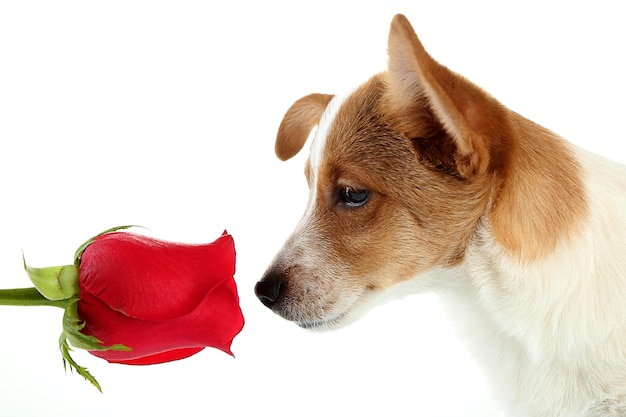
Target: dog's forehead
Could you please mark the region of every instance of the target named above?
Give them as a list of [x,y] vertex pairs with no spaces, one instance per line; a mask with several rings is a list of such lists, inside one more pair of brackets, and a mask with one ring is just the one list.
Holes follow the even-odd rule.
[[337,113],[342,106],[346,99],[352,92],[346,94],[334,97],[329,103],[320,120],[318,127],[311,144],[309,159],[309,163],[312,170],[315,174],[322,160],[329,132],[336,118]]
[[342,96],[336,96],[329,102],[317,128],[311,144],[311,151],[309,155],[309,164],[313,172],[317,172],[317,168],[321,162],[326,146],[326,140],[328,136],[328,132],[335,119],[337,112],[341,106],[347,95]]
[[358,140],[359,136],[354,134],[367,125],[371,126],[375,119],[374,115],[378,113],[378,103],[381,92],[380,83],[373,79],[344,94],[335,96],[329,103],[321,119],[311,145],[309,160],[310,167],[313,173],[317,172],[320,165],[324,163],[329,157],[342,158],[339,149],[345,149],[351,140]]

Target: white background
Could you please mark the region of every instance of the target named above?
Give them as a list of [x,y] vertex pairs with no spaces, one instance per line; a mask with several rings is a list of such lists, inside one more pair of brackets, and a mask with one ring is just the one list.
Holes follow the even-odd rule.
[[485,88],[506,105],[584,147],[625,162],[623,121],[626,108],[623,7],[618,1],[571,2],[403,1],[231,1],[227,2],[159,1],[19,1],[0,2],[0,288],[29,286],[21,264],[22,249],[32,267],[71,263],[75,247],[96,233],[115,225],[141,224],[159,238],[190,242],[213,241],[226,228],[235,238],[238,254],[237,278],[246,325],[232,346],[236,359],[210,348],[184,361],[148,367],[116,366],[78,350],[74,358],[91,370],[104,387],[101,395],[79,376],[64,373],[56,341],[61,331],[61,311],[50,307],[0,307],[0,415],[49,417],[96,416],[245,416],[493,416],[498,415],[479,371],[451,332],[432,295],[415,295],[377,308],[349,328],[328,333],[310,333],[274,315],[255,299],[252,288],[303,212],[307,196],[302,156],[283,164],[272,155],[275,132],[286,109],[295,99],[312,92],[340,93],[385,68],[387,30],[393,14],[401,12],[408,16],[426,47],[436,59]]

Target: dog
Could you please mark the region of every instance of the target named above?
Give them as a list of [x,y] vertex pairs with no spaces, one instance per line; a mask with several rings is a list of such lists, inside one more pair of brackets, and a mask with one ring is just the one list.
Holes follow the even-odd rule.
[[310,195],[304,215],[254,289],[261,302],[282,317],[310,329],[338,328],[351,322],[395,290],[438,291],[449,301],[450,314],[495,389],[494,394],[513,415],[539,417],[626,416],[626,167],[579,148],[506,107],[476,85],[435,61],[422,45],[405,15],[394,16],[388,39],[388,67],[345,95],[311,94],[296,101],[285,114],[277,133],[275,152],[282,161],[297,155],[315,128],[305,169]]

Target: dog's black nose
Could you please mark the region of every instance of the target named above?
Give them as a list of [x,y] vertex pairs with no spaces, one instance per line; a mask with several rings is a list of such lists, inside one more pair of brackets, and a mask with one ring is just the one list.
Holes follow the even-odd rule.
[[271,273],[267,273],[255,286],[255,294],[265,306],[270,307],[276,303],[284,292],[285,286],[285,282],[279,274]]

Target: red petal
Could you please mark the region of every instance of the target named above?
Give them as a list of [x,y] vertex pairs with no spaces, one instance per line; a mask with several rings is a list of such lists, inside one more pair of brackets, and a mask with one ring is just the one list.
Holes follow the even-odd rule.
[[90,351],[90,353],[114,363],[139,364],[149,364],[181,359],[197,352],[206,346],[214,347],[232,355],[230,348],[233,339],[242,329],[244,321],[240,307],[235,283],[232,279],[210,291],[193,311],[185,315],[167,320],[146,320],[130,317],[113,310],[100,300],[88,293],[79,302],[79,317],[87,323],[82,332],[96,337],[102,341],[104,345],[122,344],[130,347],[132,351]]
[[[185,348],[157,354],[136,359],[111,361],[110,362],[129,365],[149,365],[163,363],[187,358],[204,349],[204,346],[199,348]],[[98,356],[98,352],[90,352],[95,355]]]
[[192,311],[210,290],[228,280],[232,280],[235,270],[235,252],[233,238],[228,234],[223,235],[211,244],[195,245],[166,242],[148,237],[126,232],[114,232],[98,236],[82,253],[80,268],[80,277],[81,299],[89,292],[111,308],[132,317],[151,320],[162,320],[184,315]]

